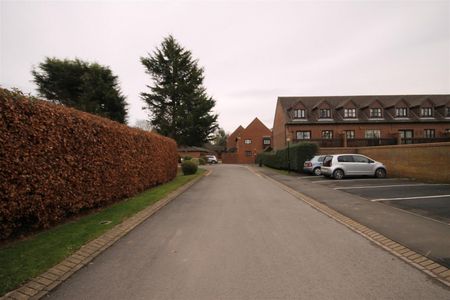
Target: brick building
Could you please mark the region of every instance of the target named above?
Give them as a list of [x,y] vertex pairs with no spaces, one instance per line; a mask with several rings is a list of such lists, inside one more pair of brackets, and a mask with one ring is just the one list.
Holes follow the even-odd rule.
[[255,162],[256,155],[268,147],[272,147],[271,138],[272,132],[256,117],[245,129],[241,125],[227,138],[227,153],[222,153],[222,159],[223,163],[232,163],[249,164]]
[[288,141],[294,142],[305,141],[317,142],[321,147],[347,147],[386,145],[406,143],[421,143],[450,141],[450,95],[392,95],[388,96],[345,96],[285,97],[279,97],[277,101],[273,130],[273,143],[275,150],[285,147]]

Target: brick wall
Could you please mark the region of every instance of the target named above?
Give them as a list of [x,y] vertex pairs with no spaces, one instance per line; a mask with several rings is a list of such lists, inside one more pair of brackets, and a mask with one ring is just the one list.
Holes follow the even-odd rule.
[[376,160],[384,163],[388,169],[388,175],[392,177],[404,177],[427,181],[450,183],[450,143],[445,143],[422,144],[406,145],[381,146],[373,147],[347,148],[321,148],[318,153],[323,154],[350,153],[356,153],[368,156]]

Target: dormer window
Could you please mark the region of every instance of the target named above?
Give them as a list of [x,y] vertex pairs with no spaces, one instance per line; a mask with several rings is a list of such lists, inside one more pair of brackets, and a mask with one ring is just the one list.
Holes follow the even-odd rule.
[[327,119],[331,118],[331,110],[329,109],[320,109],[319,113],[319,117],[322,119]]
[[398,107],[396,108],[396,112],[395,116],[398,117],[407,117],[408,115],[408,108],[406,107]]
[[380,108],[371,108],[370,111],[370,118],[382,118],[382,109]]
[[430,107],[422,107],[421,110],[421,117],[432,117],[433,113],[432,108]]
[[345,108],[344,111],[344,118],[356,118],[356,108]]
[[295,109],[294,112],[294,119],[302,119],[306,118],[306,114],[305,109]]

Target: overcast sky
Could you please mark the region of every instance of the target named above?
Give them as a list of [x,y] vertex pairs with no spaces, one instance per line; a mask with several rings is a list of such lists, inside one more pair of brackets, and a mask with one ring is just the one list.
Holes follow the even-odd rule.
[[8,1],[0,0],[1,35],[0,46],[0,85],[7,88],[14,87],[36,94],[36,87],[32,82],[31,70],[48,56],[62,58],[79,58],[109,66],[119,78],[122,90],[129,104],[129,125],[147,116],[139,96],[151,82],[138,59],[155,49],[167,35],[171,34],[198,59],[205,70],[205,87],[217,102],[215,110],[219,115],[219,124],[229,133],[239,125],[247,126],[255,117],[259,117],[268,127],[272,127],[277,96],[450,93],[450,1],[268,1]]

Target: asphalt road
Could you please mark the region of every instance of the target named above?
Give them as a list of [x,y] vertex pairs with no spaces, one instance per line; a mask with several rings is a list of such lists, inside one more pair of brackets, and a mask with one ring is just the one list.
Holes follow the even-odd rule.
[[247,167],[228,165],[212,166],[213,173],[196,184],[95,259],[92,264],[82,269],[49,295],[53,299],[449,299],[450,291],[424,274],[300,201],[267,180],[253,173]]

